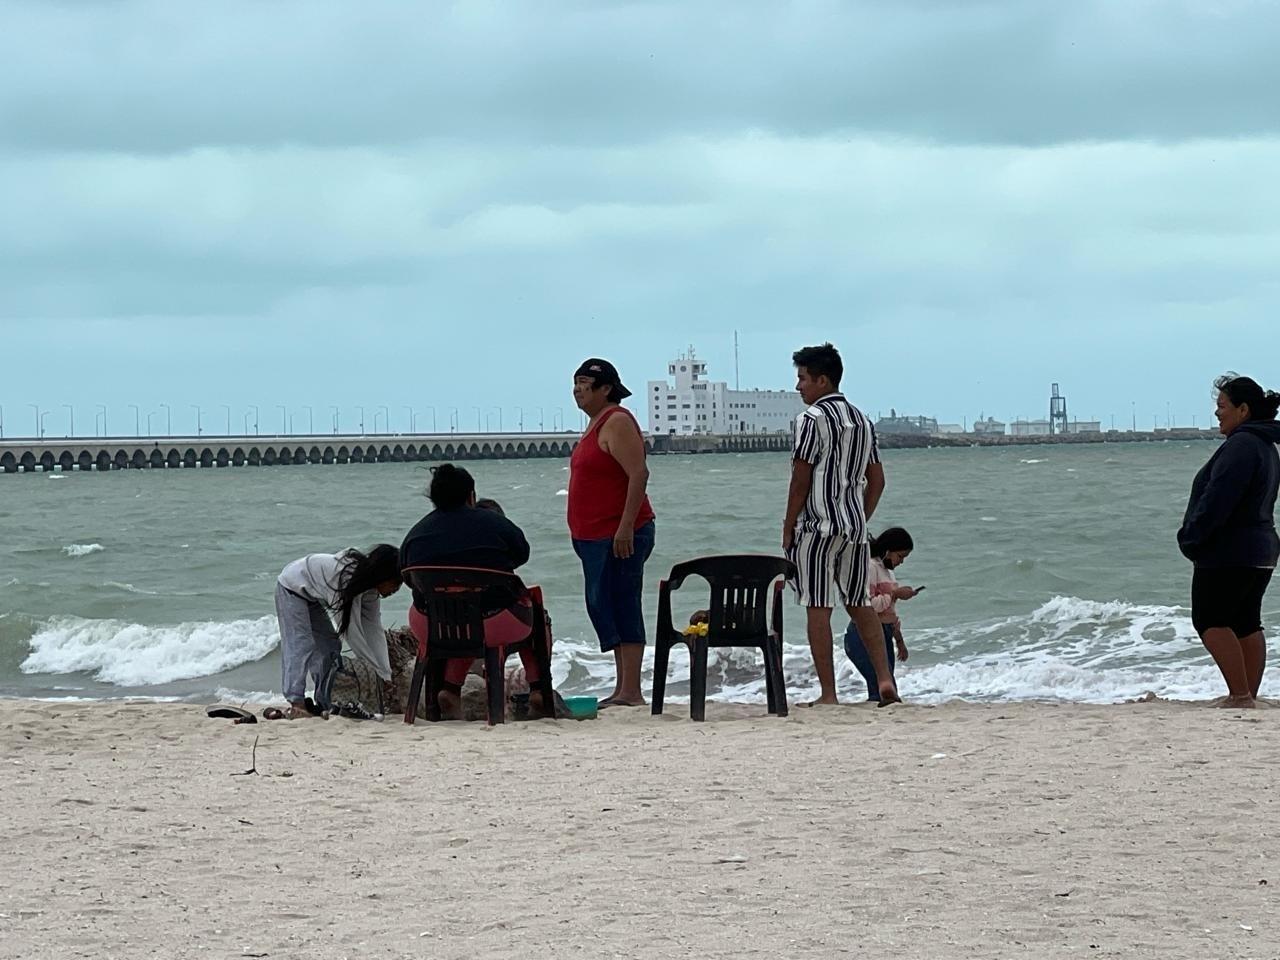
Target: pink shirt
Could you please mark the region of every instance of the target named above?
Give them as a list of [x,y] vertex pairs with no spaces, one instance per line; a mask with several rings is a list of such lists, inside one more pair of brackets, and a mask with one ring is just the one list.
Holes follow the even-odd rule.
[[897,625],[901,623],[896,610],[896,600],[893,596],[893,592],[898,586],[895,576],[880,559],[873,557],[870,564],[869,581],[869,591],[871,595],[871,605],[878,615],[882,623]]

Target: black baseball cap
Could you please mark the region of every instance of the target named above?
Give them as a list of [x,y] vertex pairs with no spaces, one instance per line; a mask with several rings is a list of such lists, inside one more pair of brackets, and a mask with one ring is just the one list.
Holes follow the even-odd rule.
[[615,367],[609,361],[599,358],[589,358],[583,362],[575,372],[574,377],[591,377],[594,381],[595,386],[609,385],[614,388],[611,394],[611,400],[620,401],[631,396],[631,392],[622,383]]

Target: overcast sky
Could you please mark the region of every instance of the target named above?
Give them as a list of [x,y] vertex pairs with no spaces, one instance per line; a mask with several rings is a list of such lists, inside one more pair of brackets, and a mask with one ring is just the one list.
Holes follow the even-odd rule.
[[259,404],[263,432],[279,428],[282,403],[305,430],[308,404],[322,430],[339,404],[344,430],[385,403],[398,430],[416,407],[419,427],[477,424],[476,405],[510,429],[522,404],[528,429],[560,407],[573,427],[570,375],[585,356],[610,357],[636,391],[689,344],[732,384],[734,330],[740,332],[742,385],[790,389],[794,348],[830,338],[846,356],[846,393],[870,412],[934,413],[942,420],[1045,415],[1050,381],[1060,380],[1074,416],[1151,423],[1154,414],[1207,422],[1212,377],[1229,367],[1280,384],[1280,5],[1257,0],[1010,2],[541,2],[110,2],[0,2],[0,389],[5,436],[32,433],[38,403],[50,434],[65,434],[72,403],[78,433],[91,434],[96,403],[109,404],[113,434],[169,403],[176,431],[190,429],[201,404],[207,429],[241,428],[248,404]]

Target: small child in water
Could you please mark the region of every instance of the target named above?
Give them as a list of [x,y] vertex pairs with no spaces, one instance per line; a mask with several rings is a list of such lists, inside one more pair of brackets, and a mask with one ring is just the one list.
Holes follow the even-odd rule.
[[[897,602],[914,598],[924,587],[915,588],[898,584],[892,571],[904,563],[915,547],[909,532],[902,528],[893,526],[871,541],[870,548],[871,558],[869,591],[871,595],[871,604],[881,622],[889,667],[892,674],[896,661],[907,661],[909,653],[901,629],[901,622],[896,609]],[[869,702],[879,702],[878,683],[867,651],[855,623],[851,621],[844,637],[845,651],[867,684]]]

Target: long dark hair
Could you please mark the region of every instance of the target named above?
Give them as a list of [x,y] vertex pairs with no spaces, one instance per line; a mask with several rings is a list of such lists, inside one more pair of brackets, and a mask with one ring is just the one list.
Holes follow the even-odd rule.
[[340,615],[339,634],[345,634],[349,627],[354,604],[362,594],[387,581],[400,579],[400,561],[398,548],[388,544],[376,544],[366,554],[352,548],[343,555],[344,563],[339,574],[334,611]]
[[1280,393],[1265,390],[1252,378],[1240,376],[1231,371],[1214,381],[1215,390],[1225,395],[1232,404],[1237,407],[1248,404],[1250,413],[1250,420],[1270,421],[1275,419],[1280,411]]
[[877,559],[883,559],[887,553],[901,550],[910,551],[914,549],[914,542],[908,531],[900,527],[892,527],[884,530],[881,534],[870,541],[870,554]]

